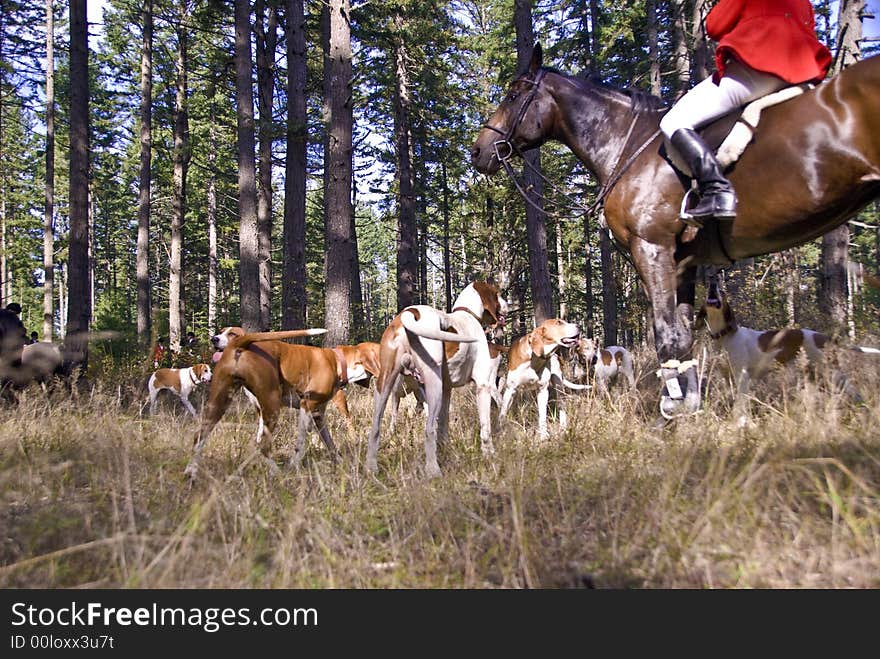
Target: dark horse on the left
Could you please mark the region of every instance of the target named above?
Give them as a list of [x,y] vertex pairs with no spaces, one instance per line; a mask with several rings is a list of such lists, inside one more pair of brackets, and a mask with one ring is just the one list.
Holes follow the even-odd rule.
[[[532,149],[551,139],[564,143],[583,162],[605,189],[605,219],[616,241],[629,253],[652,303],[655,346],[660,361],[663,384],[661,411],[666,418],[698,410],[700,398],[692,352],[692,322],[697,264],[727,265],[738,259],[787,249],[815,238],[840,225],[880,194],[880,57],[867,58],[792,100],[765,109],[750,145],[728,173],[738,195],[738,213],[735,221],[709,221],[697,233],[678,218],[689,181],[668,162],[658,128],[662,110],[637,111],[632,94],[542,67],[541,47],[536,46],[528,69],[513,81],[504,99],[485,124],[472,149],[472,163],[481,173],[494,174],[512,153]],[[706,139],[716,142],[735,117],[707,127]]]

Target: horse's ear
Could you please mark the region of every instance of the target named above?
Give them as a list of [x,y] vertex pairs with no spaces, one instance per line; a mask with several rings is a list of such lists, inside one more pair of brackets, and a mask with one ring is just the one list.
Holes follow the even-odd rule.
[[543,57],[543,52],[540,43],[536,43],[532,55],[529,65],[529,73],[534,74],[542,67]]

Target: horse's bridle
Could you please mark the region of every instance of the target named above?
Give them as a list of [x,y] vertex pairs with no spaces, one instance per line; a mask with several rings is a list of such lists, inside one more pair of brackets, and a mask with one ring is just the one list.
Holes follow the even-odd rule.
[[[511,158],[515,151],[511,139],[522,121],[529,107],[537,94],[538,89],[546,72],[545,68],[540,68],[535,75],[534,79],[524,79],[522,82],[530,83],[531,87],[520,105],[514,120],[505,131],[486,123],[483,127],[495,132],[503,137],[493,143],[496,158],[502,163]],[[500,147],[507,147],[507,152],[504,157],[501,156]]]

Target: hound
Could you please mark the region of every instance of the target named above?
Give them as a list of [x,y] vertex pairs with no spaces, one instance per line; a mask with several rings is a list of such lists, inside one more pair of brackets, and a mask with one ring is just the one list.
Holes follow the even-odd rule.
[[621,346],[612,346],[600,347],[593,338],[581,338],[574,350],[574,374],[575,380],[582,380],[589,379],[591,368],[593,380],[598,388],[608,394],[609,389],[621,376],[625,377],[631,389],[635,389],[635,383],[633,361],[631,354],[627,349]]
[[172,368],[161,368],[154,372],[148,380],[148,388],[150,404],[150,414],[154,415],[156,411],[158,393],[165,389],[173,391],[180,399],[186,409],[194,417],[198,415],[189,400],[189,395],[198,384],[210,382],[212,378],[212,371],[210,365],[203,363],[199,363],[189,367],[180,369]]
[[[336,346],[336,349],[342,351],[348,361],[348,381],[363,387],[368,387],[371,380],[378,377],[381,371],[380,362],[380,354],[381,344],[374,342],[363,342],[353,346],[347,345]],[[390,431],[396,427],[400,402],[406,395],[412,394],[417,402],[417,409],[426,412],[427,405],[423,387],[412,374],[404,373],[393,393],[391,410]],[[347,410],[346,394],[341,390],[338,395],[341,399],[339,404],[344,404]]]
[[[715,345],[726,352],[736,387],[738,404],[742,404],[745,395],[750,387],[751,380],[763,378],[775,364],[790,366],[800,354],[804,354],[810,367],[815,367],[824,361],[824,352],[830,341],[829,336],[813,330],[788,328],[779,330],[761,331],[741,326],[737,322],[731,306],[713,278],[708,288],[706,300],[696,315],[696,323],[704,322]],[[842,373],[836,373],[834,377],[838,385],[854,400],[862,398]],[[865,353],[870,349],[854,348]]]
[[[220,359],[225,349],[233,339],[243,336],[246,332],[242,327],[232,326],[224,328],[210,339],[215,351],[212,356],[212,362],[217,363]],[[256,434],[256,444],[259,445],[265,428],[260,404],[257,398],[246,386],[242,386],[241,390],[256,410],[259,422]],[[345,419],[349,430],[353,430],[353,423],[343,389],[339,389],[332,399],[334,404]],[[346,380],[352,382],[361,377],[363,373],[356,371],[352,373],[347,363],[346,353],[342,350],[343,346],[338,346],[332,349],[336,352],[337,360],[343,364],[342,371],[346,373]],[[290,407],[299,408],[298,399],[294,396],[287,396]],[[295,336],[313,336],[323,334],[327,330],[302,330],[315,333],[311,334],[300,334]]]
[[[561,348],[570,348],[577,344],[580,336],[580,328],[575,324],[559,319],[548,319],[530,333],[513,341],[508,354],[508,372],[499,416],[500,420],[505,417],[516,392],[523,389],[537,389],[538,421],[538,433],[540,439],[546,439],[549,435],[547,427],[547,413],[551,383],[557,382],[573,390],[582,390],[590,387],[570,382],[563,376],[557,352]],[[564,428],[567,422],[565,411],[560,408],[560,425]]]
[[335,461],[336,448],[323,419],[326,405],[346,381],[346,368],[335,352],[330,349],[285,343],[281,339],[324,334],[326,329],[305,329],[275,332],[237,334],[225,342],[225,348],[215,364],[209,397],[203,410],[200,428],[194,438],[193,455],[184,473],[195,480],[202,450],[212,430],[228,408],[233,392],[240,387],[246,387],[256,399],[260,415],[260,446],[264,460],[274,469],[278,468],[268,456],[282,401],[286,395],[298,400],[299,413],[298,436],[294,455],[290,462],[291,466],[298,468],[304,455],[306,437],[313,424]]
[[452,312],[448,313],[423,305],[410,306],[401,311],[386,328],[380,340],[380,369],[374,401],[373,421],[369,437],[366,464],[368,471],[376,472],[382,418],[386,404],[404,373],[410,372],[424,388],[428,409],[425,433],[426,474],[432,478],[441,474],[436,454],[436,442],[447,440],[451,389],[471,382],[475,383],[480,427],[481,450],[485,456],[494,453],[490,419],[492,392],[491,358],[484,328],[491,325],[503,325],[508,306],[495,286],[484,282],[475,282],[468,285],[454,302]]

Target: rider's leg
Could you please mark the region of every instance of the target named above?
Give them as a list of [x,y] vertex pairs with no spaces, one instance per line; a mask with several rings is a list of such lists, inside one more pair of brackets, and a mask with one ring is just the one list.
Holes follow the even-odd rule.
[[755,99],[785,87],[789,84],[774,75],[756,71],[733,60],[728,63],[725,75],[716,85],[712,78],[705,79],[686,94],[669,110],[660,123],[661,130],[685,160],[698,184],[701,196],[700,203],[687,212],[693,217],[733,218],[736,213],[736,197],[730,182],[724,177],[712,151],[697,133],[696,129]]

